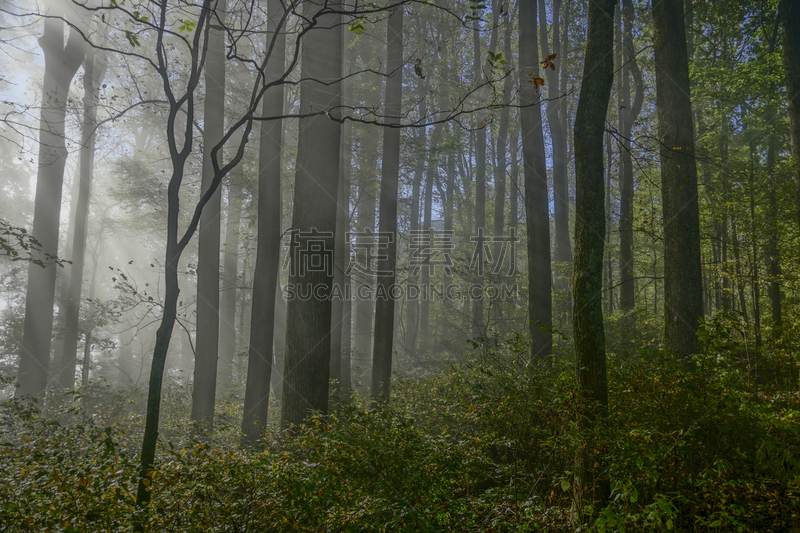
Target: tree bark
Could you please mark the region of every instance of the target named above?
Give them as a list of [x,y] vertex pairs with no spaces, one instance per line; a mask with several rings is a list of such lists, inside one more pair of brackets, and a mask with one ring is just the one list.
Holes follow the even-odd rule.
[[239,180],[243,179],[243,169],[241,165],[231,178],[228,190],[227,221],[225,237],[222,284],[222,291],[220,301],[220,330],[219,351],[220,357],[219,380],[222,387],[230,387],[232,380],[232,371],[233,359],[236,352],[236,306],[239,281],[238,265],[239,261],[239,235],[244,189],[242,184]]
[[797,194],[798,219],[800,223],[800,0],[780,0],[780,9],[781,37],[788,101],[788,109],[793,173]]
[[[564,117],[567,111],[566,97],[560,96],[566,92],[566,85],[559,86],[559,74],[565,71],[566,42],[562,47],[560,31],[561,0],[553,0],[552,46],[548,48],[545,4],[544,0],[539,0],[539,27],[541,52],[543,57],[556,54],[555,63],[560,65],[559,70],[545,69],[547,82],[547,97],[546,114],[551,136],[553,155],[553,180],[555,241],[554,260],[563,270],[573,259],[569,233],[569,218],[570,202],[567,171],[567,136],[564,126]],[[562,84],[566,83],[566,78],[561,76]],[[559,285],[563,285],[562,280],[557,280]]]
[[[259,145],[258,236],[255,267],[253,275],[253,287],[250,334],[248,353],[248,365],[242,423],[243,443],[253,445],[257,442],[267,422],[273,359],[273,344],[275,333],[277,299],[281,298],[278,283],[280,260],[281,214],[281,189],[283,120],[261,121]],[[285,8],[280,0],[269,0],[266,45],[270,53],[265,70],[265,83],[273,83],[284,75],[285,63],[286,29],[283,23]],[[284,88],[281,82],[266,91],[262,105],[262,114],[266,117],[282,116],[284,103]]]
[[97,104],[99,96],[100,85],[105,75],[106,63],[104,52],[96,52],[92,47],[84,58],[84,116],[81,141],[79,177],[80,183],[75,218],[72,251],[72,265],[70,271],[70,280],[66,302],[64,325],[64,339],[59,359],[58,386],[68,390],[74,387],[79,330],[80,306],[86,248],[88,219],[93,172],[97,121]]
[[547,176],[543,130],[539,97],[527,75],[532,73],[538,75],[539,65],[536,29],[537,11],[536,0],[520,0],[519,11],[520,39],[519,47],[521,120],[527,237],[527,248],[529,287],[528,311],[529,331],[531,338],[531,361],[537,363],[549,359],[552,352],[552,335],[551,330],[552,312],[550,236]]
[[[624,311],[632,310],[635,303],[634,261],[633,252],[633,221],[634,181],[631,148],[631,135],[633,126],[640,113],[644,98],[644,87],[641,73],[634,54],[633,31],[635,12],[632,0],[622,0],[623,37],[622,39],[623,55],[622,80],[620,110],[620,135],[622,139],[620,171],[620,308]],[[631,89],[630,81],[632,75],[636,92],[632,104],[630,96]]]
[[[613,23],[616,0],[603,0],[590,3],[588,18],[588,34],[582,83],[574,128],[577,203],[575,211],[581,215],[576,219],[573,294],[574,342],[579,392],[583,399],[578,426],[587,431],[586,438],[591,440],[592,428],[607,416],[608,392],[604,331],[601,296],[605,226],[603,145],[604,129],[613,78]],[[603,474],[603,458],[589,441],[582,449],[578,458],[577,481],[580,499],[593,499],[604,503],[609,495],[609,481]]]
[[[341,124],[327,117],[327,113],[338,114],[341,103],[341,80],[343,48],[341,32],[327,29],[336,28],[341,21],[341,15],[332,12],[340,7],[340,2],[327,2],[322,8],[304,3],[304,15],[319,24],[305,35],[303,44],[300,98],[300,114],[324,111],[325,114],[300,119],[294,199],[290,285],[299,289],[304,285],[318,291],[320,287],[330,290],[333,274],[332,268],[333,238],[336,222]],[[303,423],[313,411],[327,413],[330,366],[330,348],[331,300],[323,295],[300,302],[298,298],[290,299],[287,308],[287,338],[281,422],[282,428]],[[300,268],[311,264],[315,254],[312,243],[321,246],[325,268]]]
[[[400,128],[390,127],[384,130],[380,202],[379,231],[381,235],[391,236],[386,252],[378,262],[378,285],[375,309],[375,330],[371,386],[372,400],[382,403],[388,402],[393,350],[395,301],[392,295],[392,288],[396,281],[397,238],[397,213],[400,154]],[[386,86],[386,114],[390,125],[400,125],[402,94],[403,35],[403,6],[401,5],[392,10],[387,27],[388,76]]]
[[700,260],[699,211],[693,123],[684,19],[683,0],[653,1],[654,43],[656,74],[656,101],[660,149],[663,217],[664,221],[664,289],[665,345],[668,353],[683,359],[697,350],[697,330],[702,314],[702,281]]
[[58,251],[58,237],[64,170],[67,157],[65,134],[66,103],[71,80],[82,62],[85,52],[85,43],[82,36],[74,29],[70,29],[68,41],[64,47],[64,22],[62,13],[51,7],[44,22],[44,32],[39,42],[45,57],[45,66],[40,123],[40,143],[32,235],[41,245],[39,259],[45,263],[45,267],[29,262],[22,344],[19,364],[17,397],[41,398],[48,383],[55,294],[57,264],[51,264]]
[[[197,319],[195,360],[192,399],[191,420],[210,432],[213,426],[219,344],[220,256],[220,229],[221,191],[217,189],[203,210],[199,225],[196,321]],[[217,0],[213,4],[208,36],[205,71],[205,88],[203,146],[202,193],[206,192],[211,186],[215,173],[211,159],[211,151],[222,139],[224,126],[225,104],[225,33],[221,25],[225,23],[225,1]]]

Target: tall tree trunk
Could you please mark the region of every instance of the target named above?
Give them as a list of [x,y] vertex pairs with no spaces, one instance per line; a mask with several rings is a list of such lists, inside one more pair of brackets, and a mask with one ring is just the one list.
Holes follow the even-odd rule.
[[[507,155],[508,136],[510,121],[510,107],[514,82],[514,77],[508,64],[505,69],[505,78],[503,88],[503,102],[507,104],[500,112],[500,122],[497,141],[497,162],[494,173],[495,191],[494,228],[493,232],[495,237],[504,236],[505,226],[506,189]],[[506,16],[504,32],[504,43],[503,54],[507,61],[511,60],[512,50],[511,42],[512,22],[510,14]],[[499,297],[494,304],[495,308],[495,317],[501,332],[506,330],[503,313],[504,302]],[[502,242],[497,241],[493,251],[494,261],[500,261],[502,251]]]
[[781,296],[780,280],[781,276],[780,255],[778,232],[778,211],[776,193],[775,167],[777,138],[773,128],[771,129],[768,138],[766,163],[768,178],[767,192],[768,196],[767,249],[767,267],[769,282],[767,290],[770,302],[772,329],[771,336],[774,341],[780,338],[782,321]]
[[45,55],[45,70],[43,84],[38,169],[32,234],[42,246],[38,259],[44,262],[44,266],[29,262],[23,335],[18,372],[19,387],[16,392],[17,397],[42,397],[48,382],[55,295],[56,264],[50,264],[58,251],[58,239],[63,180],[67,153],[65,142],[65,126],[66,104],[71,80],[82,62],[85,52],[85,43],[81,34],[74,29],[70,29],[68,41],[64,47],[64,25],[63,14],[51,5],[44,21],[44,34],[38,41]]
[[[483,272],[484,266],[484,246],[486,227],[486,137],[489,129],[485,127],[488,121],[488,117],[480,123],[482,118],[478,117],[476,136],[476,164],[475,225],[475,260],[478,273],[473,281],[474,285],[482,286],[484,282]],[[474,71],[474,84],[488,83],[487,76],[481,71],[481,49],[479,25],[479,20],[475,19],[473,27]],[[483,296],[473,299],[473,336],[485,336],[487,332],[487,325],[484,316],[484,307]],[[491,38],[489,48],[490,55],[495,53],[498,37],[498,21],[500,4],[499,0],[492,0],[492,23]]]
[[103,243],[103,233],[107,218],[106,219],[107,208],[101,220],[98,236],[93,255],[92,270],[92,276],[90,284],[88,299],[90,303],[87,311],[87,315],[90,320],[89,325],[85,333],[81,383],[84,388],[89,384],[91,361],[91,350],[93,339],[93,333],[96,323],[95,311],[96,311],[95,301],[98,267],[100,255],[100,250]]
[[740,312],[741,312],[745,323],[749,323],[745,295],[745,283],[743,277],[739,237],[737,229],[736,218],[732,212],[730,219],[731,223],[731,237],[733,248],[735,267],[735,275],[737,292],[739,299]]
[[[431,236],[433,193],[434,183],[438,178],[439,169],[438,165],[439,161],[437,156],[439,147],[441,143],[441,122],[435,126],[430,139],[427,161],[427,172],[423,216],[423,230]],[[430,308],[430,261],[431,253],[426,253],[421,272],[421,281],[422,297],[420,303],[420,312],[419,335],[423,349],[430,346],[429,320]],[[432,247],[434,242],[429,236]]]
[[[418,132],[416,141],[417,157],[412,186],[412,198],[410,228],[412,236],[418,231],[420,226],[420,191],[427,152],[426,127],[421,127]],[[416,352],[419,322],[419,303],[418,298],[408,298],[406,303],[407,307],[407,323],[405,341],[405,349],[407,356],[412,359],[416,357]],[[417,280],[419,275],[412,268],[408,276],[406,296],[413,290],[418,290]],[[420,120],[426,120],[427,110],[426,99],[420,105]],[[423,93],[424,82],[419,81],[419,93]]]
[[[384,130],[381,185],[380,194],[380,234],[391,236],[385,253],[378,262],[378,285],[375,316],[375,341],[373,353],[371,392],[373,400],[384,403],[388,401],[391,373],[395,299],[392,295],[392,289],[396,280],[397,238],[397,212],[400,153],[400,128],[391,127]],[[386,112],[389,124],[399,125],[401,115],[403,48],[403,6],[400,5],[393,10],[390,16],[387,29],[388,77],[386,85]]]
[[[622,17],[624,26],[622,40],[623,54],[622,80],[620,108],[620,134],[622,138],[620,173],[620,306],[623,311],[633,310],[635,302],[634,261],[633,254],[633,219],[634,181],[631,148],[631,135],[633,126],[640,113],[644,98],[644,86],[641,73],[634,52],[633,31],[635,12],[632,0],[622,0]],[[630,83],[632,75],[635,91],[633,104],[630,97],[631,89]]]
[[800,223],[800,0],[780,0],[781,43],[783,55],[788,101],[788,109],[793,173],[795,182],[797,197],[797,216]]
[[653,0],[654,45],[656,72],[656,101],[660,150],[663,217],[664,221],[664,280],[665,344],[668,352],[680,359],[696,352],[697,346],[696,330],[702,317],[702,281],[700,260],[699,211],[693,122],[684,21],[683,0]]
[[551,331],[552,311],[550,239],[547,177],[543,130],[539,96],[529,82],[527,74],[538,74],[539,64],[536,28],[537,14],[536,0],[520,0],[519,10],[520,41],[519,46],[521,123],[524,171],[529,290],[528,309],[529,331],[531,338],[531,360],[536,363],[549,359],[552,351],[552,335]]
[[[603,146],[604,128],[613,80],[613,23],[616,0],[603,0],[589,4],[588,33],[582,82],[574,129],[577,203],[575,211],[581,215],[576,219],[575,242],[575,258],[573,282],[573,310],[577,380],[584,407],[579,414],[579,427],[587,431],[585,438],[591,439],[594,425],[602,422],[607,415],[608,395],[604,330],[601,299],[604,240],[605,231]],[[591,441],[583,447],[578,460],[577,481],[580,499],[593,499],[604,503],[609,495],[609,481],[604,475],[603,459]]]
[[[204,209],[200,221],[199,229],[197,283],[197,317],[196,346],[192,400],[191,420],[208,430],[213,428],[219,342],[219,292],[221,191],[217,189]],[[203,151],[202,192],[206,192],[211,186],[215,173],[211,159],[211,151],[222,139],[224,126],[225,96],[225,33],[222,26],[225,22],[225,0],[215,0],[208,36],[205,71],[205,87]]]
[[[554,258],[558,271],[566,270],[573,259],[569,233],[569,194],[567,170],[567,138],[564,122],[567,110],[566,96],[562,97],[566,90],[565,66],[566,44],[562,47],[560,31],[561,0],[554,0],[552,10],[552,45],[548,47],[545,4],[544,0],[539,0],[539,26],[541,53],[543,57],[555,54],[556,63],[560,65],[560,70],[545,69],[547,82],[547,100],[546,114],[551,136],[553,153],[553,180],[555,241]],[[557,283],[562,287],[565,280],[556,279]],[[559,86],[559,74],[561,74],[561,81],[563,85]]]
[[[259,143],[258,236],[255,268],[253,274],[253,288],[247,374],[242,423],[243,442],[251,446],[257,442],[267,422],[272,371],[277,299],[282,299],[278,282],[280,259],[281,215],[281,189],[283,120],[261,121]],[[272,83],[284,76],[285,66],[286,29],[284,20],[285,8],[280,0],[269,0],[266,48],[273,47],[265,69],[265,83]],[[284,88],[281,82],[265,91],[262,113],[266,118],[283,115]]]
[[79,329],[79,316],[86,246],[89,209],[93,171],[97,122],[96,115],[100,86],[106,70],[105,52],[96,52],[92,47],[84,58],[84,117],[82,128],[79,177],[80,183],[75,218],[72,251],[72,263],[68,293],[65,299],[67,303],[64,324],[64,339],[62,347],[62,353],[58,354],[60,363],[57,377],[59,386],[65,389],[70,389],[74,387]]
[[[334,297],[332,302],[331,345],[331,382],[348,397],[351,388],[350,363],[349,353],[345,354],[343,339],[345,327],[345,320],[350,321],[349,311],[345,315],[345,300],[351,298],[349,290],[349,276],[344,273],[350,258],[349,245],[345,247],[349,230],[350,204],[350,187],[352,136],[353,125],[346,121],[342,126],[339,168],[339,186],[337,198],[337,212],[334,257],[334,286],[338,292],[338,296]],[[342,77],[347,77],[353,71],[354,53],[350,44],[354,35],[346,26],[342,26],[344,51]],[[342,83],[342,105],[346,107],[352,104],[352,80],[344,79]],[[345,376],[347,381],[346,388],[344,382]],[[347,370],[343,369],[346,362]]]
[[[333,238],[336,222],[341,124],[327,117],[327,113],[338,114],[341,104],[341,82],[343,43],[341,32],[328,29],[338,27],[342,15],[333,12],[341,7],[340,2],[334,1],[325,4],[323,8],[304,3],[304,15],[319,24],[305,35],[303,44],[300,101],[300,114],[327,112],[320,115],[300,119],[292,228],[290,287],[331,287],[333,275],[332,262]],[[302,301],[296,298],[289,300],[287,308],[287,338],[281,422],[282,427],[303,423],[313,411],[327,412],[330,368],[330,346],[331,302],[329,298],[321,297]],[[322,244],[323,264],[327,268],[317,269],[300,267],[314,264],[314,246],[310,243]],[[323,233],[313,233],[312,227]]]
[[[761,321],[760,296],[758,261],[757,232],[757,225],[755,207],[755,160],[756,144],[754,139],[751,139],[750,148],[749,194],[750,208],[751,254],[751,283],[753,303],[754,326],[756,346],[756,354],[761,351]],[[753,369],[755,373],[757,367]]]
[[[374,305],[372,297],[368,296],[374,288],[375,280],[372,264],[367,264],[368,253],[364,247],[356,250],[358,264],[367,266],[365,270],[354,277],[364,292],[356,291],[356,298],[354,304],[354,335],[353,342],[361,377],[366,378],[371,360]],[[357,208],[357,231],[362,233],[366,230],[374,232],[376,224],[376,212],[378,191],[377,166],[380,129],[373,125],[360,125],[360,131],[362,152],[360,170],[360,193]],[[365,294],[366,298],[358,297]]]
[[219,343],[220,365],[219,373],[220,383],[223,387],[229,387],[232,381],[232,371],[233,359],[236,352],[236,306],[239,281],[238,272],[239,252],[239,233],[244,192],[243,184],[238,180],[243,179],[243,168],[241,165],[231,178],[228,190],[227,223],[225,237],[222,283],[222,292],[220,302],[220,338]]

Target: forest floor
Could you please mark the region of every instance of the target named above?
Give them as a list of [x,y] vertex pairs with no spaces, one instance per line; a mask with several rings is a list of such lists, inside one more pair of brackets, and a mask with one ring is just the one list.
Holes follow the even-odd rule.
[[[239,446],[240,403],[234,390],[218,409],[214,434],[204,434],[188,423],[189,390],[176,384],[166,388],[152,502],[146,514],[135,507],[135,488],[144,399],[142,391],[116,391],[100,382],[62,402],[50,401],[46,410],[8,400],[0,409],[0,532],[34,531],[77,532],[131,531],[133,523],[145,523],[149,531],[279,532],[322,531],[585,531],[800,532],[800,395],[792,384],[759,383],[741,357],[721,351],[697,357],[691,371],[655,351],[639,350],[636,356],[609,354],[609,414],[590,436],[576,424],[580,401],[575,389],[573,369],[566,357],[547,367],[529,367],[524,343],[513,337],[503,342],[485,343],[434,369],[412,371],[393,383],[391,408],[376,413],[361,396],[335,403],[327,417],[317,417],[293,438],[270,426],[258,450]],[[588,445],[612,491],[608,503],[591,503],[591,487],[581,493],[574,483],[575,459]],[[763,372],[783,364],[778,352],[762,359]]]

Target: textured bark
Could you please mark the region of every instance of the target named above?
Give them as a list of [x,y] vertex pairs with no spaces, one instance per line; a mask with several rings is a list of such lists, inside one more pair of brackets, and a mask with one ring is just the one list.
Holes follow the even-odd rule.
[[[220,231],[221,191],[217,189],[203,210],[199,226],[197,281],[196,334],[196,345],[192,400],[191,420],[208,430],[213,429],[219,343]],[[203,146],[202,193],[206,192],[211,186],[215,173],[211,159],[211,151],[222,139],[224,126],[225,96],[225,32],[219,24],[225,24],[224,3],[218,0],[215,5],[208,36],[205,71],[205,88]]]
[[[331,380],[333,385],[347,394],[351,387],[349,354],[344,354],[343,338],[345,326],[343,321],[350,320],[349,313],[345,315],[345,295],[350,299],[350,294],[346,287],[349,277],[344,273],[349,261],[349,246],[345,248],[346,234],[349,230],[350,202],[350,187],[352,136],[353,125],[347,122],[342,125],[339,168],[339,185],[337,197],[337,212],[334,257],[334,286],[339,288],[341,296],[333,299],[332,306],[331,335]],[[354,55],[349,44],[352,39],[353,33],[347,27],[343,26],[344,57],[342,75],[347,78],[352,70]],[[346,107],[352,103],[352,80],[346,79],[342,83],[342,105]],[[347,387],[343,387],[343,376],[347,374]],[[348,366],[346,372],[343,367],[345,360]]]
[[[388,402],[389,398],[394,330],[395,299],[391,297],[391,289],[396,282],[398,185],[400,156],[400,128],[385,128],[383,139],[383,151],[380,196],[380,234],[393,236],[383,258],[378,261],[378,294],[387,295],[376,299],[375,312],[375,336],[372,367],[371,392],[373,400],[383,403]],[[390,16],[387,29],[388,76],[386,86],[386,113],[390,124],[400,124],[402,93],[403,34],[403,9],[402,5],[393,10]]]
[[696,333],[702,314],[702,281],[700,260],[699,211],[693,123],[684,20],[683,0],[653,1],[654,43],[656,74],[656,100],[660,149],[663,217],[664,221],[664,289],[665,343],[667,351],[677,357],[683,358],[697,351]]
[[[576,172],[576,212],[581,214],[576,220],[573,298],[574,339],[578,388],[583,399],[578,425],[587,431],[587,439],[592,434],[594,425],[607,416],[608,392],[604,330],[601,299],[604,238],[605,233],[603,145],[604,127],[613,79],[613,17],[616,0],[603,0],[589,5],[588,37],[582,83],[574,128],[574,137]],[[580,499],[605,501],[609,494],[609,481],[603,475],[603,460],[591,442],[587,442],[578,458],[577,479]]]
[[[45,59],[45,66],[40,123],[40,143],[32,235],[41,243],[40,260],[53,263],[45,256],[57,256],[62,189],[67,152],[65,144],[65,127],[66,101],[71,81],[82,61],[85,53],[85,44],[82,36],[76,31],[70,30],[68,41],[64,47],[64,23],[56,9],[50,8],[47,13],[52,16],[45,19],[43,36],[39,40]],[[48,383],[57,265],[48,263],[44,268],[29,262],[23,335],[19,364],[17,397],[41,397]]]
[[[281,214],[281,155],[283,135],[283,120],[270,120],[261,122],[259,145],[258,234],[255,268],[253,275],[253,290],[248,358],[248,368],[242,422],[243,442],[250,445],[255,444],[267,423],[273,358],[273,346],[276,318],[276,300],[280,298],[278,283],[280,258]],[[284,14],[284,8],[280,0],[269,0],[268,7],[267,48],[271,50],[265,69],[265,82],[271,83],[283,76],[285,69],[285,27],[281,25]],[[266,91],[262,106],[262,116],[278,116],[283,113],[284,87],[280,82]]]
[[93,171],[97,121],[96,116],[100,85],[105,75],[106,65],[104,53],[90,49],[85,58],[84,65],[84,117],[82,125],[79,177],[79,187],[74,226],[69,288],[66,297],[66,310],[64,322],[64,339],[61,353],[57,355],[60,363],[57,378],[59,387],[69,389],[74,387],[79,330],[80,306],[85,258],[89,209]]
[[239,166],[237,172],[232,176],[228,190],[227,218],[223,262],[222,289],[220,300],[220,325],[219,354],[220,361],[219,376],[220,386],[227,387],[231,384],[233,359],[236,352],[236,305],[239,281],[238,277],[239,249],[239,230],[244,192],[242,184],[239,180],[243,179],[243,167]]
[[[322,243],[325,256],[333,252],[333,232],[336,222],[341,124],[323,115],[300,119],[294,200],[290,285],[330,289],[332,282],[332,269],[299,269],[300,265],[310,264],[311,254],[307,245],[310,240]],[[330,346],[331,300],[323,297],[301,301],[296,298],[289,301],[287,308],[287,338],[281,422],[282,427],[303,423],[313,411],[327,413],[330,366]],[[342,17],[330,11],[340,8],[340,2],[329,2],[321,9],[310,4],[304,4],[304,15],[319,24],[306,34],[303,44],[300,101],[300,114],[331,110],[338,115],[341,102],[341,78],[343,49],[341,32],[327,29],[337,27]],[[332,233],[328,236],[303,237],[313,229]]]
[[539,72],[539,64],[536,28],[537,12],[536,0],[521,0],[519,8],[520,26],[520,42],[519,46],[521,122],[527,235],[527,248],[529,288],[528,310],[529,330],[531,338],[531,358],[533,362],[540,362],[550,357],[552,350],[552,335],[551,331],[552,313],[550,233],[546,163],[541,112],[538,95],[529,81],[527,74]]
[[797,216],[800,223],[800,0],[781,0],[780,7],[781,38],[788,102],[788,108],[793,174],[796,188],[798,209]]
[[[622,84],[620,92],[620,134],[622,138],[620,172],[620,220],[619,224],[620,238],[620,307],[624,311],[633,309],[635,302],[634,261],[633,254],[633,221],[634,180],[631,147],[631,134],[634,123],[643,107],[644,87],[641,73],[634,54],[633,44],[634,8],[632,0],[622,0],[623,33],[622,42],[623,51]],[[631,104],[631,76],[633,77],[635,96]]]

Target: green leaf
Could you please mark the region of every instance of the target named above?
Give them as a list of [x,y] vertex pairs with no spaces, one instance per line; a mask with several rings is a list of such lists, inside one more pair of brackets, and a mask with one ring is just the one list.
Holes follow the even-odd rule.
[[365,28],[360,23],[356,23],[349,26],[348,29],[358,35],[362,34]]
[[563,491],[567,491],[570,489],[571,485],[568,481],[564,480],[561,480],[560,485],[560,486]]

